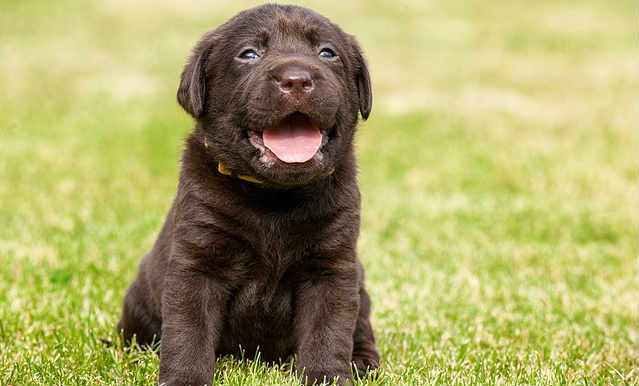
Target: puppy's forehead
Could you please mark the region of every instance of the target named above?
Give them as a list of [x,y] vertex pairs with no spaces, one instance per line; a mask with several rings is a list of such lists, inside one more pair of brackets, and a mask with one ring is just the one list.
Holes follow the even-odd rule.
[[317,45],[322,39],[340,39],[342,33],[340,29],[326,18],[315,12],[299,6],[287,6],[268,4],[241,12],[228,22],[226,27],[233,31],[233,36],[240,40],[251,39],[257,43],[264,44],[268,42],[297,40],[301,39]]

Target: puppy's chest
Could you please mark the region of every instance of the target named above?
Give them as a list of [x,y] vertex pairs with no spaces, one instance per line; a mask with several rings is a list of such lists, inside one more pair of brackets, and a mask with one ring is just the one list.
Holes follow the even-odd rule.
[[239,345],[250,350],[252,346],[268,347],[273,346],[274,342],[281,341],[278,345],[283,343],[287,340],[286,335],[290,333],[293,327],[295,311],[295,294],[297,283],[286,275],[282,277],[273,276],[267,272],[256,271],[253,278],[243,283],[236,289],[227,306],[227,321],[226,325],[234,342],[228,342],[229,346]]
[[250,318],[257,317],[263,319],[274,319],[282,318],[287,319],[287,315],[292,312],[294,298],[295,284],[289,280],[283,280],[280,278],[267,275],[261,276],[257,271],[254,279],[241,284],[236,290],[229,306],[230,313],[238,317]]
[[250,231],[244,230],[241,236],[234,237],[235,243],[232,247],[234,251],[243,251],[230,259],[229,265],[237,272],[242,272],[228,284],[233,288],[233,294],[228,305],[229,315],[238,324],[246,323],[250,330],[258,332],[263,327],[286,329],[292,324],[297,290],[307,281],[312,279],[314,267],[317,259],[321,259],[323,244],[321,234],[325,224],[278,221],[272,219],[263,220],[251,225]]

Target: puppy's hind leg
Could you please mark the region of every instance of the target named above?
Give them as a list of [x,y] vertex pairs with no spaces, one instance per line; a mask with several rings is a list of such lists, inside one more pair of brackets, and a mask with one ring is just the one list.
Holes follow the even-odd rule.
[[367,371],[376,371],[379,367],[380,357],[375,345],[375,341],[370,319],[370,313],[371,303],[367,292],[362,285],[360,289],[360,303],[359,312],[353,337],[354,342],[352,360],[360,378],[364,377]]
[[146,348],[158,343],[161,332],[161,322],[160,318],[154,316],[147,306],[148,299],[143,287],[139,283],[137,279],[131,285],[127,291],[124,301],[121,318],[117,325],[118,332],[122,332],[126,345],[131,345],[134,335],[136,338],[136,342],[142,347]]

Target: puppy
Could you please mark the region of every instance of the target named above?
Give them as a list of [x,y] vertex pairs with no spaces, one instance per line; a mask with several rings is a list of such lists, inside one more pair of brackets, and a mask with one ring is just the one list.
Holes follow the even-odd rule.
[[248,356],[260,351],[262,359],[271,361],[297,354],[296,368],[308,384],[334,380],[352,385],[351,362],[360,374],[380,366],[370,321],[370,299],[364,287],[364,271],[356,249],[360,220],[360,201],[353,144],[359,114],[366,120],[371,112],[372,95],[369,73],[356,40],[324,17],[303,7],[269,4],[241,12],[213,31],[205,33],[196,46],[182,73],[177,98],[180,105],[195,119],[196,125],[185,144],[177,193],[154,247],[140,261],[139,274],[126,293],[118,327],[128,343],[135,336],[141,346],[161,339],[159,382],[168,385],[196,385],[211,384],[216,357],[243,349]]

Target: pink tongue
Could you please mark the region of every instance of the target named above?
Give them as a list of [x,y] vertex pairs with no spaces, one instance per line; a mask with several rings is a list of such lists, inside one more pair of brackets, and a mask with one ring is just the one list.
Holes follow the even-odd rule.
[[263,141],[265,146],[269,149],[282,161],[288,163],[304,163],[311,159],[315,154],[321,145],[322,139],[322,135],[317,127],[307,120],[299,119],[293,119],[286,121],[279,126],[274,128],[267,129],[263,131]]

